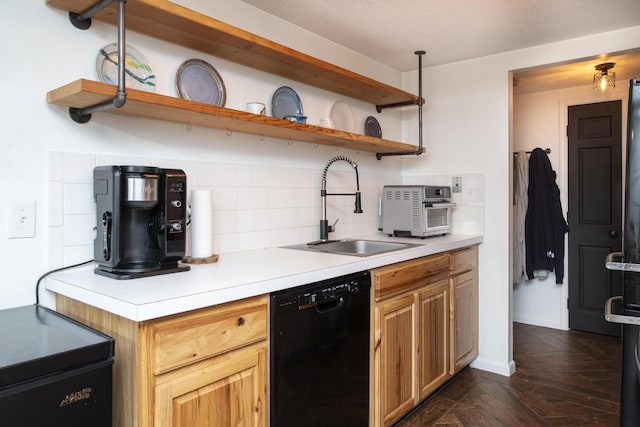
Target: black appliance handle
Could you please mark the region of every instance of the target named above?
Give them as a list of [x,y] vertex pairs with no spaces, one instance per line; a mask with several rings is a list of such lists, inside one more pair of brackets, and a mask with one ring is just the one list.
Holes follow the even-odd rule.
[[606,260],[605,267],[610,270],[619,271],[636,272],[640,273],[640,264],[630,263],[624,263],[624,252],[613,252],[608,254]]
[[638,336],[636,341],[635,352],[636,372],[637,377],[639,382],[640,382],[640,355],[639,346],[638,348],[640,341],[640,331],[638,331]]
[[109,261],[111,258],[111,250],[112,228],[112,213],[108,211],[103,212],[102,220],[103,234],[102,238],[103,242],[103,257],[105,261]]
[[618,302],[622,302],[622,296],[615,296],[608,299],[605,306],[605,319],[607,322],[614,323],[636,325],[640,325],[640,317],[622,315],[613,313],[612,308],[613,303]]
[[319,314],[323,314],[336,310],[340,309],[344,304],[344,297],[340,297],[340,298],[324,303],[315,305],[316,310]]

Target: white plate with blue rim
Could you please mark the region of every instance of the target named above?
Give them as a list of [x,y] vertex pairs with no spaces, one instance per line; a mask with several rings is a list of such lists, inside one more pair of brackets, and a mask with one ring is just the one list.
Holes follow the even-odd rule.
[[272,97],[271,103],[272,111],[272,116],[278,118],[283,118],[287,116],[304,116],[303,108],[299,95],[291,88],[286,86],[282,86],[275,91]]
[[[155,92],[156,86],[155,75],[151,66],[147,60],[143,55],[130,45],[125,44],[125,88],[129,88],[151,92]],[[116,85],[118,84],[118,70],[119,60],[118,43],[114,42],[106,45],[98,51],[96,62],[96,71],[98,79],[105,83]]]

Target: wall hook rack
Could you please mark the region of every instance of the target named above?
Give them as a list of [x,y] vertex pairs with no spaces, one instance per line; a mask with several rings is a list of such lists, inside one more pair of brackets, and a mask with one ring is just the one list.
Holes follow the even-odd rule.
[[377,160],[381,160],[384,156],[415,155],[419,155],[423,153],[423,141],[422,132],[423,128],[422,115],[422,109],[424,102],[422,95],[422,57],[426,52],[423,50],[413,52],[418,56],[418,96],[417,100],[383,105],[376,105],[376,109],[379,114],[383,109],[400,107],[412,105],[417,105],[418,109],[419,145],[416,151],[388,153],[376,153]]
[[83,108],[79,108],[69,107],[69,114],[71,119],[77,123],[83,124],[89,122],[93,113],[113,108],[120,108],[124,106],[126,102],[125,79],[125,62],[122,58],[126,58],[125,45],[125,6],[126,0],[104,0],[80,14],[69,12],[69,18],[71,23],[77,28],[83,30],[90,28],[92,22],[91,17],[105,8],[117,1],[118,3],[118,24],[118,82],[116,96],[111,100],[106,102]]

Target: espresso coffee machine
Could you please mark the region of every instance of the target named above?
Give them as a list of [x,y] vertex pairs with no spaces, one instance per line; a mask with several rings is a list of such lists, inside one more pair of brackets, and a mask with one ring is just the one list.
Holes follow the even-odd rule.
[[98,265],[94,273],[117,279],[129,279],[189,270],[190,266],[179,264],[185,253],[186,225],[186,193],[187,189],[186,176],[182,170],[140,166],[99,166],[94,169],[94,198],[96,203],[97,231],[94,243],[94,260]]

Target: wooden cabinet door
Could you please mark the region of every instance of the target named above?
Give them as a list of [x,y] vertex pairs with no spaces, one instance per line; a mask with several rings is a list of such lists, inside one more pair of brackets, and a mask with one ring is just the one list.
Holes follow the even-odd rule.
[[451,343],[451,374],[455,373],[472,361],[478,354],[478,327],[477,323],[478,313],[478,305],[477,282],[476,269],[451,278],[451,314],[452,322],[451,326],[452,330]]
[[417,294],[418,308],[418,345],[417,349],[418,391],[419,400],[424,399],[450,378],[449,369],[449,304],[449,282],[445,279],[422,288]]
[[377,305],[375,309],[375,326],[374,335],[375,339],[374,372],[375,383],[374,390],[374,409],[376,425],[389,426],[399,419],[413,407],[415,402],[415,351],[416,347],[415,320],[416,307],[414,295],[410,294],[390,299]]
[[175,427],[228,427],[235,426],[258,427],[267,425],[266,390],[266,344],[258,344],[208,359],[156,377],[154,425],[158,427],[170,426]]

